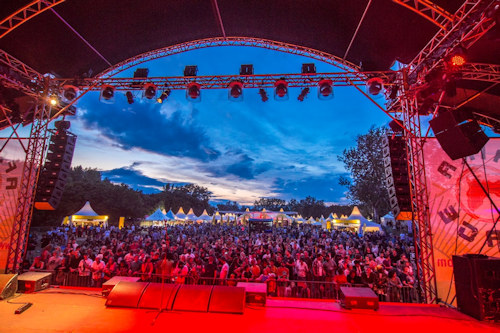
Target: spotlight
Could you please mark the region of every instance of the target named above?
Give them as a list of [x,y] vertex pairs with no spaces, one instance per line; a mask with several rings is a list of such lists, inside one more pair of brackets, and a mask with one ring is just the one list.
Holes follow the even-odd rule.
[[134,97],[131,91],[127,91],[125,95],[126,95],[127,100],[128,104],[133,104],[134,102]]
[[334,97],[333,92],[333,80],[323,79],[318,82],[318,98],[321,100],[326,100],[331,99]]
[[384,88],[383,81],[381,78],[377,77],[374,77],[370,79],[366,82],[367,91],[370,95],[375,96],[379,95],[380,93],[383,89]]
[[156,89],[157,89],[155,85],[151,83],[146,83],[144,87],[144,97],[146,97],[148,99],[153,99],[156,95]]
[[304,63],[306,64],[302,64],[302,74],[312,74],[316,73],[316,68],[314,63]]
[[187,87],[186,94],[187,99],[191,101],[196,102],[201,100],[201,93],[200,91],[201,85],[195,82],[190,82]]
[[240,68],[240,75],[253,75],[254,72],[253,65],[249,64],[247,65],[241,65]]
[[185,66],[184,72],[184,76],[196,76],[198,71],[198,67],[196,65],[194,66]]
[[453,68],[458,68],[462,66],[467,62],[465,49],[461,46],[457,46],[451,53],[448,57],[448,64]]
[[56,95],[52,95],[49,99],[49,102],[51,106],[56,106],[58,103],[58,99]]
[[259,89],[259,94],[261,97],[262,102],[264,102],[268,101],[269,98],[268,98],[266,90],[262,88]]
[[68,103],[69,103],[74,100],[77,96],[78,92],[78,88],[74,86],[70,85],[66,85],[64,86],[63,87],[63,102]]
[[108,85],[104,85],[101,87],[101,91],[100,98],[102,102],[107,103],[109,104],[114,102],[114,94],[115,88],[112,86]]
[[243,100],[242,94],[243,92],[243,83],[239,81],[232,81],[229,85],[229,94],[228,96],[229,100],[234,101],[239,101]]
[[157,102],[161,104],[162,103],[168,98],[171,92],[171,90],[170,89],[166,89],[160,96],[157,100]]
[[284,80],[277,80],[274,85],[275,85],[275,91],[274,96],[275,100],[284,100],[288,99],[288,83]]
[[310,90],[307,86],[306,88],[303,88],[297,99],[302,102],[308,94]]

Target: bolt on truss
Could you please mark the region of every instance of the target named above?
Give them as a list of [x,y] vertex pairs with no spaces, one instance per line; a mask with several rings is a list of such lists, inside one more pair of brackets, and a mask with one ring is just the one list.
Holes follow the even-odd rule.
[[403,125],[408,129],[405,133],[407,145],[407,154],[408,168],[410,175],[410,181],[409,181],[412,206],[413,229],[417,267],[417,274],[422,295],[426,303],[435,303],[437,299],[437,289],[435,271],[432,235],[429,212],[427,187],[426,180],[424,155],[423,150],[425,141],[421,134],[420,117],[418,113],[418,108],[416,98],[408,98],[403,101],[401,107],[403,115]]
[[46,146],[48,125],[50,121],[51,109],[44,103],[35,107],[34,120],[32,124],[30,136],[27,147],[26,158],[23,169],[15,218],[13,223],[10,243],[7,258],[6,271],[11,272],[17,272],[26,252],[27,238],[28,233],[33,211],[33,201],[37,183],[38,176],[43,162],[43,158]]
[[0,22],[0,39],[6,35],[16,28],[32,18],[45,11],[65,1],[66,0],[36,0],[18,10]]

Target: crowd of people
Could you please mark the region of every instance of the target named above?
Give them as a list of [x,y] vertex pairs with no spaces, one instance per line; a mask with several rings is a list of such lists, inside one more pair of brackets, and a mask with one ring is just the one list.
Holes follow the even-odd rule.
[[[155,227],[142,228],[133,226],[122,228],[81,227],[61,226],[47,232],[31,234],[27,259],[22,265],[25,270],[44,270],[53,272],[54,282],[61,285],[89,285],[97,287],[114,276],[136,276],[143,281],[165,281],[169,283],[197,283],[234,285],[239,281],[267,282],[269,295],[304,297],[327,298],[335,297],[339,286],[348,284],[369,286],[384,300],[401,301],[401,288],[414,290],[415,281],[414,250],[412,241],[404,235],[397,236],[380,233],[367,233],[361,236],[354,232],[334,230],[330,231],[306,224],[290,227],[274,228],[272,232],[249,232],[245,225],[179,224],[167,228]],[[406,301],[415,301],[413,294]]]

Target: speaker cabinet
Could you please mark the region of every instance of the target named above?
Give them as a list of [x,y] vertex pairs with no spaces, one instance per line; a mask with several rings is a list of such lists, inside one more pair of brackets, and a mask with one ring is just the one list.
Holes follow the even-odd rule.
[[41,210],[55,210],[59,205],[69,173],[74,150],[76,142],[76,136],[70,132],[64,131],[58,131],[52,135],[44,165],[39,177],[35,199],[35,208]]
[[500,320],[500,258],[489,257],[480,255],[463,255],[452,257],[457,302],[457,306],[460,311],[479,320]]
[[177,284],[166,283],[162,285],[161,283],[150,283],[147,287],[143,293],[138,305],[139,308],[159,309],[168,310],[172,310],[173,304],[176,297],[178,291],[181,285]]
[[340,302],[343,307],[347,309],[351,309],[355,308],[360,309],[369,309],[378,310],[379,306],[379,301],[378,297],[375,293],[371,288],[341,287],[340,298]]
[[439,143],[448,156],[453,160],[473,155],[479,152],[489,139],[481,129],[477,121],[473,119],[472,112],[467,109],[459,109],[457,110],[443,112],[429,122],[430,125]]
[[14,295],[16,292],[18,288],[18,281],[17,279],[18,275],[16,274],[0,274],[0,299],[5,299],[10,297]]
[[135,282],[119,281],[113,288],[109,294],[105,306],[124,307],[137,308],[140,300],[145,290],[149,283],[143,282]]
[[213,286],[197,285],[182,285],[178,291],[173,306],[173,310],[180,311],[188,311],[207,312],[213,288]]
[[214,286],[210,300],[208,312],[212,312],[227,313],[232,313],[243,314],[245,306],[245,288],[241,287],[225,286]]

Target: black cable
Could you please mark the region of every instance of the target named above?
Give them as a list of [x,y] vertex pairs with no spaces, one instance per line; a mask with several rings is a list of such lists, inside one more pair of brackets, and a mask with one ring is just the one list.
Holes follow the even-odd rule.
[[32,294],[59,294],[76,295],[80,295],[94,297],[102,298],[103,296],[100,294],[93,294],[74,292],[66,292],[48,291],[45,291],[41,292],[36,292]]
[[[9,300],[5,301],[10,304],[23,305],[29,304],[29,302],[12,302],[11,303],[10,298]],[[12,299],[18,298],[19,297],[23,295],[24,294],[20,293],[15,296],[11,298]]]

